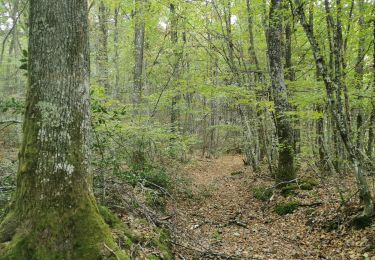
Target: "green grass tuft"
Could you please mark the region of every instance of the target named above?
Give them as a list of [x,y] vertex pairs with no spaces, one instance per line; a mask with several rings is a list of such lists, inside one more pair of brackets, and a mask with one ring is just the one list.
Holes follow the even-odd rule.
[[273,193],[273,189],[272,188],[262,187],[257,187],[252,190],[253,194],[253,196],[257,199],[264,201],[270,200],[269,199],[272,197]]
[[279,215],[281,216],[293,213],[298,207],[299,206],[299,202],[297,201],[289,201],[291,202],[286,202],[278,204],[275,207],[275,212]]

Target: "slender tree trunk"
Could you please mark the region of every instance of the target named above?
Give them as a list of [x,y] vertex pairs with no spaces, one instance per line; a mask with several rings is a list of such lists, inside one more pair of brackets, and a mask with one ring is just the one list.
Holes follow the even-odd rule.
[[251,64],[254,64],[256,69],[256,70],[260,72],[260,67],[258,58],[256,54],[254,40],[253,26],[254,28],[253,21],[253,16],[251,6],[252,8],[250,0],[246,0],[247,12],[247,16],[248,24],[247,22],[248,27],[249,41],[249,48],[248,50]]
[[270,70],[272,85],[272,95],[275,105],[275,116],[278,141],[278,151],[279,155],[278,162],[278,168],[276,174],[276,181],[286,181],[294,179],[296,176],[294,165],[293,134],[293,130],[289,121],[285,113],[289,110],[290,106],[287,97],[287,91],[284,79],[283,63],[282,58],[282,12],[283,8],[281,0],[272,0],[270,10],[270,20],[268,38],[268,51],[270,66]]
[[[174,67],[175,74],[171,76],[174,78],[172,83],[175,87],[177,86],[176,82],[176,78],[177,80],[179,76],[179,65],[181,57],[180,56],[180,51],[178,45],[178,33],[177,29],[178,25],[177,22],[178,22],[175,8],[176,8],[174,4],[170,4],[171,22],[171,41],[173,45],[175,69]],[[177,133],[179,129],[178,125],[179,117],[179,110],[177,106],[178,105],[179,97],[178,93],[174,93],[171,103],[171,127],[172,133]],[[176,88],[174,92],[177,92]]]
[[90,171],[90,144],[89,57],[87,9],[86,1],[67,0],[63,1],[34,0],[30,2],[29,21],[29,81],[27,93],[26,109],[23,130],[23,139],[19,157],[20,161],[17,177],[17,187],[13,205],[9,214],[0,225],[0,242],[8,242],[4,247],[0,247],[0,259],[105,259],[113,254],[105,246],[117,250],[108,228],[99,213],[92,189],[92,179]]
[[132,100],[134,108],[134,112],[135,114],[139,113],[139,107],[142,101],[143,84],[142,75],[143,77],[144,57],[144,51],[145,29],[144,13],[145,5],[145,0],[135,0],[135,9],[134,18],[135,22],[134,49],[134,72],[133,79],[134,77],[133,93]]
[[96,58],[98,67],[97,72],[98,84],[103,87],[109,92],[109,73],[108,68],[109,70],[108,53],[108,11],[103,1],[101,1],[99,5],[98,16],[99,31],[98,46],[97,56]]
[[118,6],[116,9],[115,7],[114,18],[114,51],[115,51],[114,55],[115,75],[114,95],[117,98],[119,98],[120,90],[120,74],[119,61],[120,57],[119,52],[119,15],[120,9]]
[[369,135],[368,139],[367,150],[367,154],[370,159],[374,158],[373,157],[374,148],[375,130],[375,18],[373,21],[373,81],[372,90],[373,96],[371,101],[372,107],[372,109],[370,119]]
[[364,133],[362,129],[363,123],[363,110],[360,105],[362,100],[361,95],[360,96],[362,89],[363,85],[364,69],[364,60],[365,48],[364,43],[365,45],[364,28],[365,24],[364,17],[364,0],[358,0],[358,7],[360,14],[358,23],[359,27],[358,48],[357,59],[355,69],[355,86],[358,94],[359,107],[357,110],[357,117],[356,121],[357,125],[357,135],[356,144],[358,149],[362,149]]
[[334,92],[337,87],[331,79],[324,59],[321,53],[321,51],[314,34],[306,20],[303,6],[299,0],[295,1],[297,7],[296,11],[306,35],[310,43],[316,64],[324,81],[329,105],[330,112],[334,119],[336,124],[336,127],[341,137],[341,139],[348,154],[348,158],[352,165],[356,177],[362,204],[364,205],[363,216],[368,217],[374,215],[374,207],[372,199],[372,195],[367,182],[363,169],[363,164],[361,155],[359,151],[351,142],[345,119],[345,115],[343,115],[343,111],[334,107],[335,101],[334,96]]

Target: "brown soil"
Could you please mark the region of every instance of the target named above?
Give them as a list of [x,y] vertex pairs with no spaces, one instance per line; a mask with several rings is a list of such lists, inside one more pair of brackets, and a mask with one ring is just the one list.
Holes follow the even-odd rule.
[[[255,174],[243,166],[242,156],[226,156],[216,159],[197,160],[180,172],[190,178],[195,189],[192,196],[178,196],[169,202],[168,207],[170,214],[175,215],[172,219],[173,232],[173,243],[176,259],[366,259],[370,259],[373,254],[375,227],[371,226],[363,230],[356,230],[346,224],[345,211],[340,208],[337,192],[334,188],[334,180],[329,178],[322,180],[318,186],[309,191],[300,191],[292,200],[298,200],[302,205],[294,213],[283,216],[277,215],[274,210],[276,204],[291,198],[284,198],[277,191],[271,200],[264,202],[253,197],[252,191],[254,187],[265,186],[272,187],[274,183],[268,174]],[[338,185],[349,192],[354,185],[349,177],[348,181],[342,181]],[[353,203],[354,211],[358,210],[357,205]],[[336,229],[335,222],[340,223]]]

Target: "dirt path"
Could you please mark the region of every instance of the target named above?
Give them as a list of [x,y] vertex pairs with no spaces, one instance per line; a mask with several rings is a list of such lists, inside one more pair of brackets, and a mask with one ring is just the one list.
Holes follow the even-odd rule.
[[[227,156],[214,160],[199,161],[192,168],[187,170],[195,185],[206,191],[201,198],[179,202],[179,208],[175,224],[178,236],[176,239],[178,244],[175,249],[179,254],[187,259],[199,255],[198,251],[205,252],[207,258],[231,257],[248,258],[262,258],[266,256],[280,257],[277,249],[287,250],[291,252],[298,250],[298,245],[293,241],[288,241],[267,226],[263,218],[262,209],[258,208],[259,203],[252,198],[251,191],[251,183],[254,178],[244,166],[241,156]],[[272,248],[264,241],[273,239]],[[186,248],[196,249],[195,252]]]
[[[200,195],[189,198],[178,199],[168,205],[169,210],[175,212],[173,237],[176,259],[356,259],[363,254],[357,242],[364,239],[359,233],[353,233],[351,240],[334,233],[328,233],[317,231],[306,224],[306,215],[311,213],[311,209],[300,208],[295,214],[280,216],[274,213],[270,205],[253,198],[252,191],[253,187],[261,185],[272,185],[272,180],[265,181],[263,176],[256,175],[244,167],[241,156],[226,156],[218,159],[208,160],[200,160],[185,169]],[[308,196],[301,194],[301,199]]]

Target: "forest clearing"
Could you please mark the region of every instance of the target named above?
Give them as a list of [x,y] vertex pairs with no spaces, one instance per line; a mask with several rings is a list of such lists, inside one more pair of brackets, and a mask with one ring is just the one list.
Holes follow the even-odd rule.
[[197,259],[375,259],[375,0],[40,0],[0,0],[0,260]]

